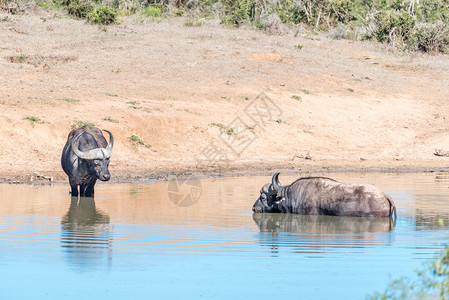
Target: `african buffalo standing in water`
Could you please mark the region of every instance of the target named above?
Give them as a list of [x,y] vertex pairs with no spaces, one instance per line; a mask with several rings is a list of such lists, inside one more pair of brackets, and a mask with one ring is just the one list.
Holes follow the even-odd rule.
[[72,196],[78,196],[78,186],[80,186],[79,193],[81,197],[92,197],[94,193],[94,186],[98,178],[103,181],[107,181],[111,178],[108,168],[114,142],[112,133],[106,130],[110,137],[108,144],[100,129],[89,126],[84,126],[79,128],[75,129],[70,132],[62,153],[61,162],[63,170],[69,177],[69,181],[71,188],[71,192]]
[[372,217],[389,217],[396,216],[396,207],[391,197],[390,197],[374,186],[367,184],[346,184],[340,183],[332,179],[323,177],[308,177],[299,179],[287,186],[282,186],[279,181],[279,172],[272,177],[272,183],[265,184],[260,191],[260,196],[255,203],[252,210],[257,213],[265,212],[270,213],[293,213],[307,215],[326,215],[343,216]]

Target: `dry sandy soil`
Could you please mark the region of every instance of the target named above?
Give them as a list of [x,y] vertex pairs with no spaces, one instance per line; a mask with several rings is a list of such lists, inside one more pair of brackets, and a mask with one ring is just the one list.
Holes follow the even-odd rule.
[[[53,12],[39,11],[30,15],[0,15],[0,181],[29,180],[35,171],[62,181],[68,180],[60,167],[60,155],[72,126],[78,122],[89,122],[114,133],[115,143],[110,168],[114,181],[173,179],[178,176],[224,174],[271,173],[275,170],[293,171],[384,170],[390,171],[447,169],[449,158],[433,156],[435,148],[449,150],[449,56],[395,53],[376,44],[334,40],[302,30],[282,35],[272,35],[250,28],[230,29],[210,19],[201,27],[186,27],[182,18],[163,19],[159,21],[134,17],[122,18],[122,24],[102,28],[69,18],[52,19]],[[133,144],[130,138],[133,134],[141,139],[145,145]],[[40,118],[35,122],[29,121],[30,117]]]

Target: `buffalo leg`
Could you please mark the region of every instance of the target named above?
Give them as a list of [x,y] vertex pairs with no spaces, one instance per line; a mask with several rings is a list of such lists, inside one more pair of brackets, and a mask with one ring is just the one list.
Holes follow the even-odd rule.
[[89,184],[85,185],[81,185],[80,188],[80,192],[82,197],[93,197],[94,195],[94,186],[96,182],[96,179],[92,181]]
[[78,185],[70,180],[70,179],[69,177],[69,181],[71,188],[71,196],[73,196],[77,197],[78,195]]

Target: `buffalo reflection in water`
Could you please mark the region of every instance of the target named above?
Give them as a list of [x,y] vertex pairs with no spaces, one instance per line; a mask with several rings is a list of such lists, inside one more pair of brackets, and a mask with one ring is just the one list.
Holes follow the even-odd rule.
[[65,250],[69,263],[82,267],[88,267],[105,263],[109,265],[111,259],[112,243],[112,228],[110,224],[110,219],[108,215],[96,209],[95,202],[93,197],[71,197],[71,203],[68,211],[61,221],[62,228],[61,241],[61,245]]
[[350,217],[315,215],[307,215],[268,213],[262,214],[254,213],[253,218],[261,232],[284,232],[297,233],[320,234],[332,235],[337,234],[357,234],[364,233],[387,232],[393,230],[394,226],[394,222],[389,218],[372,218]]
[[255,213],[252,218],[258,226],[261,232],[266,232],[271,233],[271,236],[261,235],[261,244],[270,248],[273,254],[277,254],[282,247],[293,247],[293,252],[304,253],[321,253],[328,252],[332,249],[340,248],[352,243],[358,248],[362,248],[375,247],[376,242],[383,243],[391,243],[391,235],[381,235],[394,229],[395,224],[391,218],[375,218],[343,217],[316,215],[283,214],[275,213]]

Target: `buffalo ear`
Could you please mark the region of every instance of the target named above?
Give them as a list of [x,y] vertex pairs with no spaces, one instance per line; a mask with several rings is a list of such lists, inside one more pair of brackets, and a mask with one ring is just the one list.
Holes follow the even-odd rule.
[[277,197],[275,201],[276,204],[278,204],[282,203],[285,199],[284,197]]

